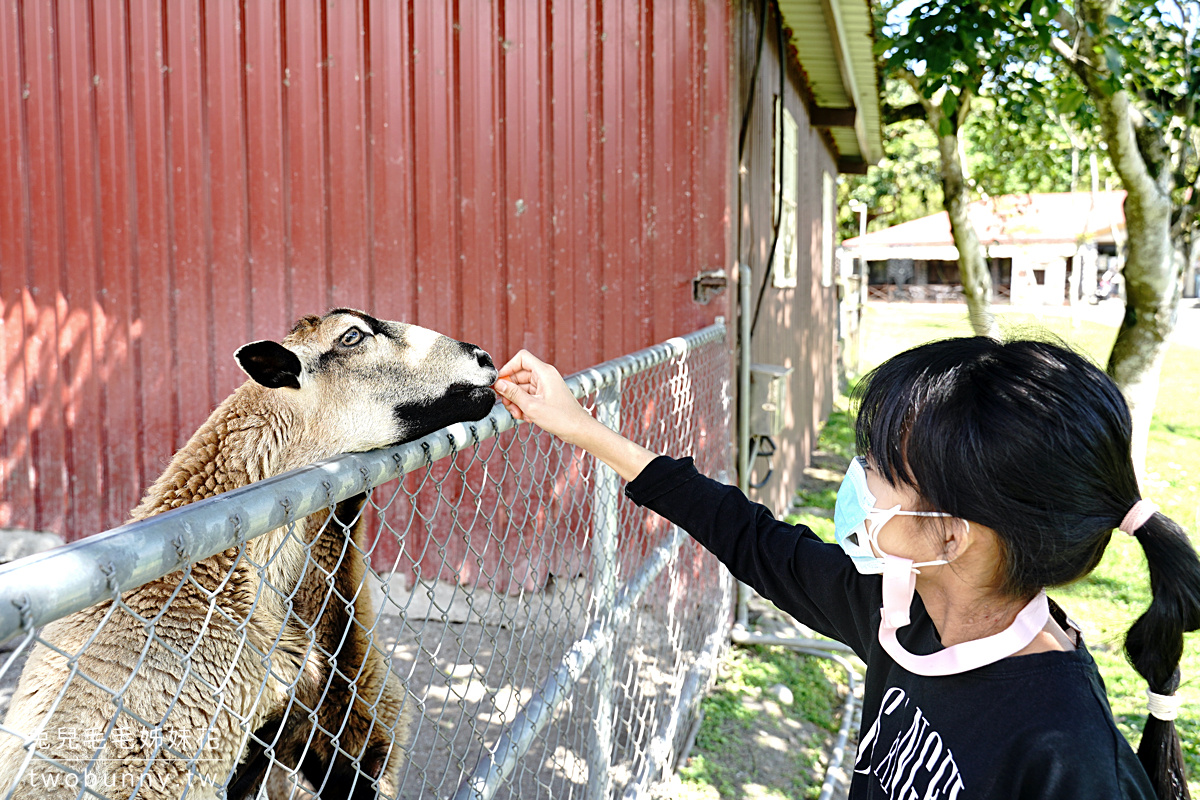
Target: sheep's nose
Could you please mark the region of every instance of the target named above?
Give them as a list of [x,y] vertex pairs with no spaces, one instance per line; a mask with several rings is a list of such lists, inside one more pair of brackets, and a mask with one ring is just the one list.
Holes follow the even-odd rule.
[[463,350],[469,355],[474,358],[476,362],[481,368],[494,370],[495,366],[491,356],[483,349],[475,345],[467,343],[462,343]]

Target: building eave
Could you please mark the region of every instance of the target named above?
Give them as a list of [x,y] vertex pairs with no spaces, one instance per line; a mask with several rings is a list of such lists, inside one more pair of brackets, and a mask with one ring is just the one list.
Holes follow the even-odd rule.
[[852,171],[861,171],[868,165],[877,163],[883,152],[879,89],[874,50],[874,29],[869,0],[778,0],[785,24],[791,30],[791,41],[812,93],[813,106],[810,110],[814,126],[827,129],[838,151],[838,161]]

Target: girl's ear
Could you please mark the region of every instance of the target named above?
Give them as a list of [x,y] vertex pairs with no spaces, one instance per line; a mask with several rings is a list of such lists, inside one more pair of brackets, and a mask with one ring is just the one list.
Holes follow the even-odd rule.
[[976,534],[971,525],[966,519],[956,518],[949,520],[950,524],[942,526],[943,544],[943,558],[950,563],[962,557],[975,542]]

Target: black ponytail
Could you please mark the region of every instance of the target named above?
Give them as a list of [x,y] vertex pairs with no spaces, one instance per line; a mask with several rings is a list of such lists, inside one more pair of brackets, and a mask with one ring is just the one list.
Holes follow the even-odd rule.
[[[1162,695],[1174,695],[1181,681],[1178,665],[1183,653],[1183,633],[1200,629],[1200,560],[1187,535],[1177,524],[1160,513],[1156,513],[1134,533],[1146,553],[1150,575],[1152,603],[1126,634],[1125,650],[1130,663],[1146,680],[1152,693]],[[1146,770],[1160,800],[1186,800],[1190,798],[1179,737],[1174,720],[1163,720],[1149,714],[1138,751],[1139,759]]]

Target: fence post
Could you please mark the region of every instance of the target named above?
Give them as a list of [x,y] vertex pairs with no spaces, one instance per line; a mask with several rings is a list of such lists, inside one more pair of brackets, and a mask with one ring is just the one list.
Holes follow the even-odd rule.
[[[592,595],[597,620],[603,621],[613,614],[617,585],[617,543],[619,512],[619,476],[609,467],[597,460],[595,478],[595,493],[593,505],[593,539],[592,543],[593,581]],[[613,687],[615,670],[612,643],[618,634],[614,629],[598,650],[593,666],[596,686],[596,703],[588,756],[588,800],[607,800],[611,790],[611,766],[613,727]],[[596,400],[596,416],[601,423],[614,430],[620,429],[620,379],[615,384],[599,391]]]
[[[737,417],[737,454],[738,488],[749,497],[750,471],[754,466],[749,460],[750,442],[750,378],[752,321],[750,316],[751,286],[751,269],[743,263],[739,268],[739,314]],[[748,629],[748,600],[753,590],[745,583],[738,581],[735,620],[735,625],[742,630]]]

